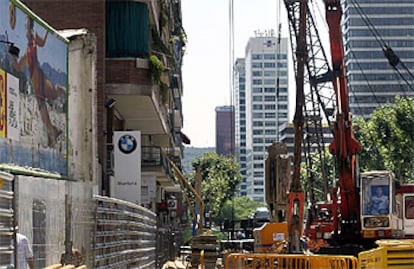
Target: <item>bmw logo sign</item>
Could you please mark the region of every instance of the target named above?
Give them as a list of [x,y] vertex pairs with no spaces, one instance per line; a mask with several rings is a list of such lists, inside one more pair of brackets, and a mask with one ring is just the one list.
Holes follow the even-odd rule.
[[118,144],[118,146],[121,152],[126,153],[124,154],[129,154],[135,150],[137,146],[137,143],[135,137],[130,135],[124,135],[119,139]]

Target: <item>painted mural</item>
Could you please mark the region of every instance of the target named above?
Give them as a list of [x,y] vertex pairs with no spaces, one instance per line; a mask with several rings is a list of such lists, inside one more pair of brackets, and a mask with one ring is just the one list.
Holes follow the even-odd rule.
[[[22,166],[27,166],[61,174],[66,174],[67,164],[66,158],[67,112],[67,64],[68,46],[67,42],[19,2],[14,0],[0,0],[0,61],[0,163],[10,163]],[[18,56],[9,49],[13,46],[20,50]]]

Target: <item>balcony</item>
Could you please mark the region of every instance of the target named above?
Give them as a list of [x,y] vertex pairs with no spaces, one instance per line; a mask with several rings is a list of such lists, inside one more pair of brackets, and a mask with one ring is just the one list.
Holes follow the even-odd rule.
[[166,158],[162,154],[160,147],[150,146],[144,146],[140,148],[142,149],[141,156],[141,168],[142,172],[150,172],[155,174],[156,176],[157,183],[164,187],[170,187],[175,185],[175,180],[169,175],[172,175],[172,169],[170,164]]
[[[122,124],[122,129],[129,130],[140,130],[143,136],[151,136],[158,146],[169,147],[181,142],[175,140],[171,131],[179,133],[182,126],[181,95],[182,95],[181,68],[185,33],[181,26],[181,14],[176,10],[180,10],[178,1],[163,1],[160,6],[156,0],[144,1],[106,1],[106,53],[105,68],[106,78],[105,91],[107,98],[112,98],[117,101],[114,110],[114,115]],[[156,74],[149,59],[155,57],[160,61],[161,73]]]

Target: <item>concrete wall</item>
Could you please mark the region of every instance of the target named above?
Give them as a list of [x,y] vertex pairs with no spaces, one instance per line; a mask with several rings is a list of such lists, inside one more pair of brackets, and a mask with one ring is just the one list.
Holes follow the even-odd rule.
[[98,158],[96,134],[97,134],[97,80],[96,65],[96,40],[95,36],[84,29],[78,30],[67,30],[59,32],[64,36],[70,40],[69,49],[69,98],[68,102],[69,111],[68,160],[68,174],[70,179],[92,182],[97,182],[98,168]]
[[[65,237],[68,230],[70,233],[72,245],[80,250],[85,257],[88,266],[90,258],[91,232],[94,226],[92,219],[93,214],[92,197],[93,191],[96,187],[94,185],[83,182],[75,182],[37,177],[20,175],[15,177],[16,205],[16,219],[19,227],[19,231],[27,236],[32,244],[36,268],[41,268],[47,265],[58,263],[61,255],[65,250]],[[66,215],[71,216],[70,221],[66,222]]]

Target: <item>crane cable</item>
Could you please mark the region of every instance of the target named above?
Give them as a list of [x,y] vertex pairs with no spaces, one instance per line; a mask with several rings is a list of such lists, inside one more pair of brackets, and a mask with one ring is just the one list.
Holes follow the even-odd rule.
[[[276,105],[275,109],[276,113],[276,120],[277,124],[276,129],[276,141],[279,141],[279,103],[280,83],[280,76],[279,67],[280,66],[276,65]],[[277,11],[276,20],[276,25],[278,26],[277,49],[277,53],[276,58],[280,57],[281,45],[281,36],[282,26],[280,18],[281,14],[281,1],[278,1],[278,6],[276,7]]]
[[407,85],[410,89],[414,91],[413,87],[397,67],[398,64],[401,64],[409,76],[414,80],[414,76],[409,69],[401,60],[395,53],[391,47],[384,41],[379,33],[371,22],[368,17],[359,4],[354,0],[349,0],[353,3],[361,17],[368,27],[371,32],[373,33],[374,37],[381,47],[382,50],[389,63]]
[[234,97],[234,88],[233,90],[234,84],[234,0],[229,0],[229,83],[230,105],[230,109],[231,107],[230,114],[230,133],[231,151],[231,155],[235,155],[235,126],[234,122],[235,120]]
[[[365,72],[361,66],[359,62],[355,56],[354,51],[351,49],[353,48],[349,48],[350,51],[352,56],[355,60],[355,62],[360,70],[367,84],[368,88],[371,92],[374,98],[377,105],[380,105],[380,103],[372,86]],[[356,93],[353,88],[354,87],[349,87],[349,92],[355,97],[354,102],[357,106],[359,111],[360,111],[360,115],[361,115],[365,118],[364,112],[361,106],[361,105],[356,97]]]

